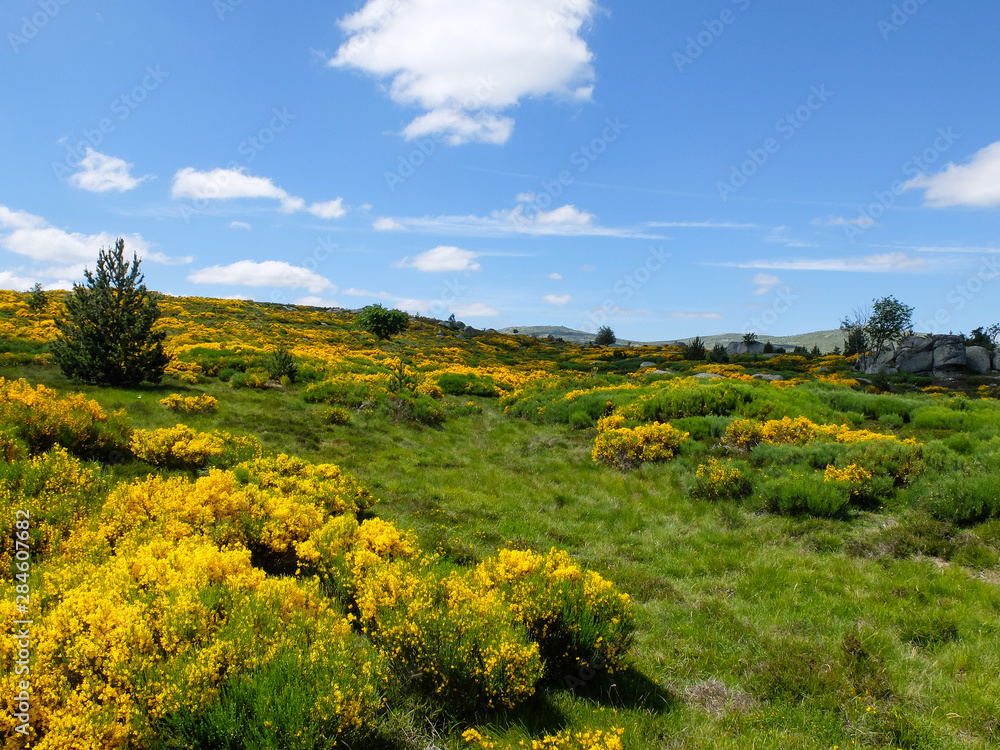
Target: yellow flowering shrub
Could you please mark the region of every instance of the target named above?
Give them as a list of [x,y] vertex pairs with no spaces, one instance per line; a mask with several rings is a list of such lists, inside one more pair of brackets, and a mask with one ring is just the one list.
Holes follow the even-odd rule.
[[500,550],[498,555],[479,564],[468,575],[471,585],[485,596],[499,591],[512,612],[527,628],[532,639],[537,642],[549,669],[563,671],[585,664],[600,664],[612,672],[621,665],[621,659],[631,646],[634,627],[632,602],[627,594],[617,592],[614,585],[593,571],[583,571],[567,552],[553,549],[545,556],[528,551]]
[[816,424],[804,417],[793,419],[786,417],[780,420],[770,420],[764,423],[762,427],[761,438],[763,442],[774,444],[780,444],[803,445],[815,439],[818,429]]
[[129,443],[129,448],[136,457],[152,465],[171,468],[199,468],[205,466],[211,459],[221,457],[225,441],[217,435],[197,432],[184,424],[179,424],[172,428],[163,428],[155,430],[134,430]]
[[599,418],[597,422],[597,428],[598,432],[605,432],[610,430],[619,429],[623,427],[626,421],[624,416],[616,414],[612,414],[607,416]]
[[702,464],[697,467],[694,484],[691,489],[692,495],[701,499],[712,501],[728,499],[740,499],[749,495],[751,486],[749,478],[744,470],[727,462],[721,462],[714,458],[709,460],[707,464]]
[[185,397],[175,393],[168,396],[160,400],[160,404],[170,411],[188,414],[212,413],[218,410],[218,400],[214,397],[207,394],[203,394],[196,396]]
[[43,453],[58,444],[80,457],[107,457],[118,451],[124,451],[128,440],[128,425],[123,411],[107,415],[96,401],[88,399],[81,394],[63,395],[43,385],[32,386],[23,379],[13,381],[0,377],[0,420],[13,428],[12,434],[24,440],[32,453]]
[[913,439],[900,440],[896,435],[879,433],[862,429],[854,429],[846,425],[817,425],[803,416],[793,419],[786,417],[780,420],[770,420],[762,423],[752,420],[733,420],[728,426],[723,439],[725,445],[738,450],[747,451],[762,443],[777,444],[803,445],[818,439],[831,438],[840,443],[851,444],[876,441],[897,442],[910,445],[917,445]]
[[595,462],[603,462],[623,470],[633,468],[643,462],[671,460],[683,442],[689,437],[689,433],[678,430],[671,425],[655,422],[650,425],[641,425],[635,428],[618,428],[599,432],[595,440],[592,457]]
[[867,498],[872,488],[873,473],[863,467],[856,464],[851,464],[839,469],[832,465],[827,466],[824,473],[824,481],[844,484],[848,487],[852,500]]
[[509,743],[500,743],[474,729],[466,730],[462,736],[465,742],[486,750],[623,750],[622,738],[625,730],[617,727],[609,730],[591,730],[581,731],[565,730],[553,735],[545,735],[541,740],[531,740],[530,748],[525,742],[521,741],[517,744]]
[[197,363],[180,360],[173,356],[164,371],[165,374],[176,378],[182,382],[189,384],[196,384],[198,381],[198,375],[202,372],[201,368]]

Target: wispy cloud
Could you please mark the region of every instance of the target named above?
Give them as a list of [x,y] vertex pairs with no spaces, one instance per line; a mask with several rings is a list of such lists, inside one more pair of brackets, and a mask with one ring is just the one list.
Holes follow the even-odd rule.
[[813,219],[811,223],[815,226],[833,227],[856,226],[867,229],[876,225],[875,221],[869,217],[865,216],[861,216],[853,218],[849,218],[837,216],[828,216],[830,217]]
[[695,222],[685,221],[677,221],[675,222],[647,222],[645,226],[663,228],[697,228],[720,229],[769,229],[772,227],[753,223],[720,222],[708,221]]
[[461,236],[481,236],[498,237],[522,235],[537,236],[596,236],[647,239],[665,239],[661,236],[649,234],[640,229],[603,227],[598,224],[595,215],[579,209],[574,205],[570,204],[548,211],[531,212],[526,203],[521,202],[515,208],[494,211],[488,216],[467,215],[463,216],[451,215],[418,218],[384,217],[377,220],[373,226],[379,231],[406,231]]
[[572,296],[568,294],[551,294],[543,296],[542,298],[546,303],[557,306],[564,306],[572,300]]
[[911,257],[903,253],[888,253],[865,256],[860,258],[794,259],[765,259],[742,262],[709,263],[705,265],[751,269],[774,270],[843,272],[872,273],[887,273],[925,270],[928,264],[924,259]]

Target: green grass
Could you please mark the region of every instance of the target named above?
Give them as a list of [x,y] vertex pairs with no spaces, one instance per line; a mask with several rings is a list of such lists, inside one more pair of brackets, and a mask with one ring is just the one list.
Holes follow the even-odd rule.
[[[267,448],[339,465],[363,480],[380,500],[371,512],[417,533],[425,550],[434,550],[464,566],[508,546],[538,550],[561,547],[635,597],[638,629],[632,671],[580,681],[575,692],[550,688],[516,712],[487,719],[492,736],[516,741],[567,728],[623,726],[627,748],[990,748],[1000,743],[1000,597],[996,522],[965,531],[912,514],[904,504],[878,512],[858,511],[847,520],[772,515],[750,504],[697,502],[682,489],[695,459],[682,457],[673,464],[646,465],[627,475],[596,464],[589,458],[595,431],[562,424],[535,424],[501,415],[495,399],[475,398],[483,413],[449,420],[440,428],[418,427],[362,412],[347,425],[326,425],[323,404],[304,404],[298,388],[262,390],[233,389],[213,379],[204,385],[124,389],[73,388],[52,368],[23,367],[15,373],[66,390],[83,390],[109,409],[126,408],[135,427],[152,428],[183,422],[199,430],[219,429],[256,434]],[[398,747],[462,747],[461,726],[414,703],[387,719],[384,731]],[[166,412],[156,401],[171,392],[208,392],[221,400],[215,415],[179,416]],[[914,409],[901,399],[868,409],[870,419]],[[936,429],[944,417],[932,415],[902,428],[904,435]]]

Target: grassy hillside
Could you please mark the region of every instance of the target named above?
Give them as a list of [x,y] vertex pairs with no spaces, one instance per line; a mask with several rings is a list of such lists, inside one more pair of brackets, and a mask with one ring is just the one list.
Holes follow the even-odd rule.
[[[4,633],[18,620],[15,585],[30,586],[35,666],[32,747],[257,748],[487,748],[628,749],[667,748],[991,748],[1000,740],[1000,492],[1000,388],[971,380],[972,397],[900,377],[882,394],[859,387],[843,357],[744,359],[725,365],[684,361],[676,347],[593,349],[498,333],[458,334],[421,320],[388,344],[357,330],[346,313],[207,299],[163,299],[163,327],[175,360],[162,384],[121,390],[72,384],[50,363],[51,313],[31,314],[18,294],[0,293],[0,470]],[[16,510],[30,511],[28,584],[21,583],[13,533]],[[8,637],[0,650],[2,696],[15,695],[14,650]],[[281,383],[269,353],[280,342],[293,352],[297,371]],[[0,736],[7,747],[23,747],[9,703],[1,703]],[[646,360],[674,374],[649,376]],[[756,381],[761,373],[781,374],[783,382]]]

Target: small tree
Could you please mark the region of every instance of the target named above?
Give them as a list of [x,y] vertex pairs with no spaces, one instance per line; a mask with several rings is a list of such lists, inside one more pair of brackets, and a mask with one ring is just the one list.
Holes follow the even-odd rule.
[[992,351],[996,350],[998,334],[1000,334],[1000,324],[987,327],[983,326],[972,330],[971,334],[966,343],[970,346],[978,346],[986,348]]
[[133,386],[145,381],[159,383],[170,358],[163,350],[165,332],[152,330],[161,313],[159,307],[143,283],[144,277],[139,271],[140,262],[135,254],[131,263],[124,259],[124,239],[119,239],[113,249],[99,251],[96,274],[85,269],[86,285],[75,284],[65,303],[65,318],[58,321],[59,335],[52,347],[53,357],[68,377],[76,382],[117,386]]
[[287,377],[289,382],[294,382],[298,374],[298,369],[293,356],[284,344],[279,344],[276,348],[267,355],[264,364],[271,378],[279,380],[284,377]]
[[48,295],[43,289],[40,283],[36,282],[27,293],[26,303],[31,312],[38,314],[44,311],[48,305]]
[[848,340],[845,344],[845,351],[849,345],[859,353],[858,365],[863,368],[875,363],[891,344],[912,333],[912,318],[913,308],[902,303],[891,295],[874,301],[871,309],[856,309],[853,316],[842,321],[841,329],[848,332]]
[[706,359],[706,348],[704,343],[699,336],[684,346],[682,358],[689,361],[700,361]]
[[405,312],[395,309],[388,309],[379,304],[375,304],[365,308],[356,318],[357,325],[380,339],[387,340],[405,330],[409,327],[409,317]]
[[720,343],[717,343],[708,355],[709,360],[715,363],[725,364],[729,363],[730,359],[728,354],[727,347]]
[[602,326],[599,329],[595,338],[595,343],[599,346],[609,346],[614,344],[618,341],[613,331],[609,326]]
[[754,331],[749,331],[743,335],[742,342],[748,346],[757,343],[758,339],[757,335]]
[[767,341],[764,346],[763,353],[768,354],[774,353],[774,347],[771,341]]

